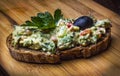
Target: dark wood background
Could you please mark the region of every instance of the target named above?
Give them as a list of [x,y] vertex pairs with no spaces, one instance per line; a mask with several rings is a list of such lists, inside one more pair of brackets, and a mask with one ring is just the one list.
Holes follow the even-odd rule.
[[106,7],[111,10],[120,15],[120,0],[93,0],[100,4]]

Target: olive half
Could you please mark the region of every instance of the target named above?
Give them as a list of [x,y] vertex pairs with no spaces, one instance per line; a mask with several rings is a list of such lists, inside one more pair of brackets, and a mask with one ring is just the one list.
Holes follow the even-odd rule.
[[74,21],[73,25],[80,27],[80,29],[85,30],[83,29],[89,28],[93,26],[93,19],[87,16],[84,16],[80,17]]

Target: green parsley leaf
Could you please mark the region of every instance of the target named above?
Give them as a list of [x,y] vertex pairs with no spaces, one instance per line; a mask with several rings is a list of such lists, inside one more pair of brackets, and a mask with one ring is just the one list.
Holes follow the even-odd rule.
[[56,9],[58,10],[55,10],[54,14],[54,18],[51,13],[47,12],[43,13],[38,13],[37,16],[35,16],[31,17],[31,21],[29,21],[29,20],[25,22],[26,23],[21,25],[24,26],[33,26],[37,27],[42,30],[48,30],[53,29],[57,26],[56,25],[60,18],[64,17],[63,16],[60,9]]
[[58,10],[55,10],[54,15],[54,20],[56,24],[59,20],[59,19],[63,18],[63,14],[62,14],[60,9],[56,9]]

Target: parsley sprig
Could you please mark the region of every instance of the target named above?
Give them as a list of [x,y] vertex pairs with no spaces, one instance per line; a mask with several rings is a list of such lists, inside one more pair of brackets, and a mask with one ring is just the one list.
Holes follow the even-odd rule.
[[30,22],[28,19],[24,24],[21,25],[26,26],[34,26],[42,30],[46,30],[53,29],[55,28],[57,23],[59,20],[59,19],[63,18],[63,14],[62,14],[60,9],[56,9],[54,12],[54,16],[52,16],[52,14],[47,11],[43,13],[38,13],[37,16],[35,16],[31,17],[31,18]]

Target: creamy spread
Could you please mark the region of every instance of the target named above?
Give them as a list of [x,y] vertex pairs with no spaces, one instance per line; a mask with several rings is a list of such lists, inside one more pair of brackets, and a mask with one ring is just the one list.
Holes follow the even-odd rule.
[[13,41],[12,42],[14,46],[18,45],[22,47],[26,47],[31,49],[38,50],[50,53],[55,53],[57,47],[60,50],[68,49],[77,46],[75,45],[87,46],[87,45],[96,43],[105,33],[106,35],[106,28],[110,26],[110,21],[108,19],[100,20],[97,21],[93,24],[95,25],[89,28],[84,29],[86,30],[82,30],[78,27],[73,25],[73,19],[60,19],[58,23],[56,24],[56,28],[46,33],[40,30],[39,28],[31,26],[15,26],[15,29],[12,34]]

